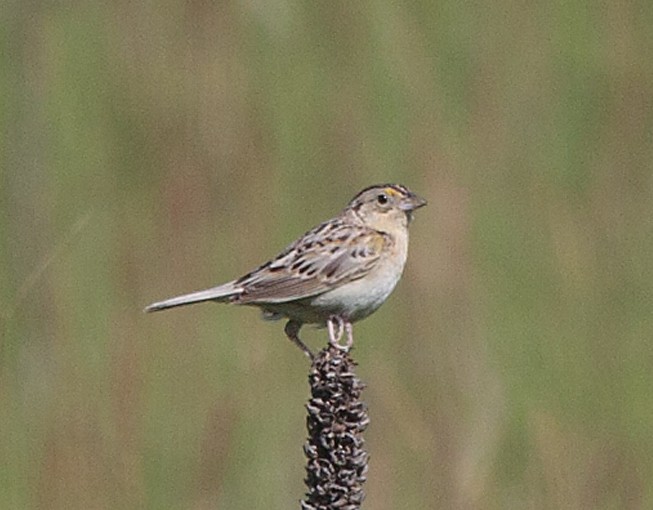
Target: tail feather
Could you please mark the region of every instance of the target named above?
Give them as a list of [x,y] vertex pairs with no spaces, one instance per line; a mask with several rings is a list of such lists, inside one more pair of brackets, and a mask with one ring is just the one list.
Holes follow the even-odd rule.
[[175,297],[159,302],[152,303],[145,308],[144,312],[153,312],[167,309],[175,307],[188,305],[208,301],[227,301],[233,296],[240,294],[243,290],[229,284],[216,287]]

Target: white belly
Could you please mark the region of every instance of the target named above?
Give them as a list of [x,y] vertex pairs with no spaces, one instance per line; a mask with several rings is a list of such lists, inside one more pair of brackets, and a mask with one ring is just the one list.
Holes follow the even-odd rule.
[[370,273],[359,279],[337,287],[322,294],[310,298],[279,304],[270,304],[265,306],[266,312],[273,318],[287,317],[298,322],[306,324],[319,324],[324,325],[330,317],[336,315],[353,322],[363,319],[378,309],[389,296],[394,289],[400,278],[406,261],[408,238],[407,234],[399,239],[395,238],[396,244],[394,248],[396,250],[392,256],[385,256]]
[[353,322],[363,319],[378,309],[389,296],[394,289],[398,280],[395,275],[380,275],[373,279],[367,278],[355,281],[321,295],[312,300],[311,305],[323,310],[327,315],[343,315]]
[[311,303],[315,307],[325,310],[330,315],[337,314],[346,317],[353,322],[363,319],[378,309],[389,296],[394,289],[402,274],[406,260],[408,239],[400,239],[397,248],[398,252],[396,257],[389,257],[385,260],[379,262],[378,266],[363,278],[341,286],[314,298]]

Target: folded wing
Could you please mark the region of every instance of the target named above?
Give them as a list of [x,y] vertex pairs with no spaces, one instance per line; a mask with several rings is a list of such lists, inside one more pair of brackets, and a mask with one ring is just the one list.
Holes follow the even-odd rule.
[[377,264],[381,254],[392,240],[387,234],[361,226],[353,226],[338,222],[331,222],[317,227],[288,248],[276,258],[240,279],[235,281],[234,285],[243,289],[242,293],[234,297],[232,301],[245,304],[281,303],[311,297],[325,292],[347,281],[354,281],[367,275]]

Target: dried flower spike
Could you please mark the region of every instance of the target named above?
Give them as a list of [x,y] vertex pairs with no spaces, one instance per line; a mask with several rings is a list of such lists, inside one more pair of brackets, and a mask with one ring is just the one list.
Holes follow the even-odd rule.
[[368,455],[364,448],[363,432],[369,423],[366,406],[359,398],[365,386],[354,373],[355,363],[348,354],[330,344],[315,357],[309,375],[311,397],[306,406],[308,413],[307,419],[308,439],[304,448],[307,462],[305,482],[308,488],[305,499],[301,503],[303,510],[358,510],[365,496],[363,489],[368,465]]

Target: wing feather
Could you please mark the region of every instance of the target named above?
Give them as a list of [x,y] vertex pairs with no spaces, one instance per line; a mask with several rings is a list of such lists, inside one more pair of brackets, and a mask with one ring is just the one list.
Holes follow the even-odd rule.
[[310,297],[321,294],[346,281],[354,281],[365,276],[376,266],[383,252],[392,240],[389,235],[363,226],[356,226],[337,221],[323,224],[310,231],[271,261],[245,276],[234,283],[244,290],[234,300],[242,304],[267,303],[282,303]]

